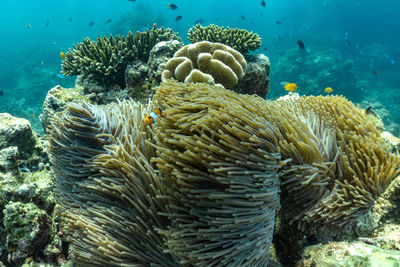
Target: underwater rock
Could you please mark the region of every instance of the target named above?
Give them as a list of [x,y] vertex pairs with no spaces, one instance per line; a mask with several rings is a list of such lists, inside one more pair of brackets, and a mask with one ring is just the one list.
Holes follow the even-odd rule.
[[106,91],[110,89],[105,85],[102,85],[93,78],[94,77],[90,75],[86,78],[85,78],[83,82],[84,86],[84,92],[85,94],[89,94],[93,93],[97,94],[106,92]]
[[0,150],[0,172],[7,172],[11,171],[16,170],[18,166],[18,161],[17,163],[18,157],[18,147],[14,146],[11,146]]
[[[42,260],[50,263],[54,263],[62,259],[62,243],[57,233],[57,227],[56,217],[52,218],[55,202],[53,193],[54,181],[54,174],[46,166],[42,171],[22,173],[21,172],[15,173],[9,172],[4,174],[0,172],[0,210],[4,211],[0,214],[0,223],[5,226],[6,232],[1,233],[0,228],[0,235],[4,234],[8,243],[8,250],[4,250],[4,262],[8,262],[14,265],[23,261],[28,257],[34,256],[34,254]],[[27,229],[27,233],[23,237],[21,229]],[[5,242],[0,243],[0,247],[6,247]],[[31,214],[39,214],[37,218]],[[39,217],[46,220],[38,220]],[[47,229],[52,229],[49,233]],[[51,237],[47,238],[48,234]]]
[[152,95],[152,90],[151,83],[149,83],[148,78],[149,72],[149,68],[147,64],[141,60],[138,59],[133,61],[130,65],[128,65],[126,69],[125,74],[126,87],[128,95],[136,101],[146,103]]
[[148,61],[147,63],[150,69],[149,76],[152,82],[152,87],[157,86],[161,83],[161,79],[162,73],[165,69],[165,65],[169,59],[173,57],[174,53],[183,47],[183,43],[177,40],[172,40],[170,41],[166,41],[160,42],[155,45],[150,52]]
[[78,76],[76,83],[74,88],[72,89],[63,88],[62,86],[58,85],[50,89],[47,94],[43,104],[43,111],[39,117],[43,127],[45,133],[47,133],[47,129],[53,116],[59,112],[63,111],[66,103],[73,101],[80,100],[84,100],[90,102],[89,97],[83,94],[84,86],[84,81],[82,76]]
[[[383,249],[394,250],[400,251],[400,226],[399,224],[391,223],[387,223],[376,229],[372,234],[371,238],[366,238],[368,239],[360,238],[365,242],[369,242]],[[397,218],[399,218],[399,212],[397,209]]]
[[246,56],[247,64],[245,75],[240,79],[238,83],[233,90],[238,93],[251,94],[257,94],[264,99],[269,91],[270,85],[269,73],[270,75],[270,62],[268,57],[263,54],[258,54],[256,55],[250,55]]
[[38,208],[35,204],[31,203],[11,202],[5,206],[4,213],[4,226],[7,233],[7,244],[9,252],[9,262],[19,265],[25,261],[29,257],[37,256],[42,253],[45,246],[50,240],[50,236],[51,228],[50,230],[51,218],[46,213],[46,212]]
[[376,226],[382,225],[387,222],[396,221],[400,221],[400,176],[397,176],[390,184],[385,191],[377,200],[373,208],[372,212],[376,222]]
[[338,267],[351,266],[361,266],[365,267],[380,266],[397,266],[400,261],[400,251],[387,250],[363,242],[357,241],[352,243],[342,242],[334,242],[324,245],[316,245],[306,248],[302,255],[302,259],[297,262],[296,266],[299,267],[324,266]]
[[396,137],[392,134],[390,132],[384,131],[381,134],[382,140],[383,138],[384,143],[390,152],[396,155],[400,156],[400,139]]
[[17,146],[20,154],[29,153],[27,152],[32,151],[35,141],[33,135],[30,123],[28,120],[21,118],[17,118],[7,113],[0,113],[0,149],[12,146]]
[[25,119],[21,118],[17,118],[7,113],[0,113],[0,149],[12,146],[18,147],[18,153],[19,165],[26,168],[28,170],[34,170],[38,168],[39,162],[43,161],[47,162],[48,161],[44,146],[44,142],[37,133],[34,132],[29,121]]

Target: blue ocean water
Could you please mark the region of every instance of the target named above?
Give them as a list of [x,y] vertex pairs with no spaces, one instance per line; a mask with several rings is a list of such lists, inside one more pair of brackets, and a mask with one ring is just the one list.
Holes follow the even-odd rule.
[[[262,47],[254,53],[263,53],[271,59],[271,87],[267,97],[272,99],[287,93],[281,84],[285,82],[293,82],[298,84],[298,94],[324,95],[324,87],[333,87],[335,93],[342,94],[365,108],[371,106],[384,120],[389,130],[396,135],[400,134],[399,126],[396,122],[400,120],[400,29],[400,2],[396,0],[377,1],[367,0],[352,1],[344,0],[265,0],[265,7],[261,6],[261,0],[213,0],[199,1],[177,0],[172,2],[155,0],[142,0],[130,1],[126,0],[80,1],[41,0],[37,1],[2,0],[0,4],[0,90],[0,112],[7,112],[13,115],[29,119],[36,131],[42,132],[39,117],[44,99],[48,90],[58,84],[68,88],[74,85],[74,77],[64,77],[60,75],[61,65],[60,51],[65,51],[86,37],[94,39],[98,36],[113,34],[125,34],[129,31],[143,30],[155,23],[159,26],[169,27],[180,34],[185,44],[188,29],[198,21],[204,26],[212,23],[222,26],[244,28],[258,33],[262,39]],[[305,45],[305,50],[299,49],[297,42],[300,38]],[[177,5],[178,9],[172,10],[167,7],[168,2]],[[175,21],[176,16],[183,16],[182,20]]]

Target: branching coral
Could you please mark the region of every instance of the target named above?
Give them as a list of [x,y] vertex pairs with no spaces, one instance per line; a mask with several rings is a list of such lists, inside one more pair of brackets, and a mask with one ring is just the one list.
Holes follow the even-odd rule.
[[261,45],[261,39],[257,33],[250,32],[246,30],[237,28],[233,29],[229,27],[222,27],[212,24],[206,27],[204,27],[198,24],[189,29],[188,33],[188,37],[189,41],[193,43],[201,41],[219,42],[227,45],[245,54],[250,50],[254,50],[258,49]]
[[202,82],[210,84],[218,83],[227,88],[231,88],[237,84],[239,79],[244,75],[244,71],[246,67],[246,61],[240,53],[230,47],[220,43],[215,43],[204,41],[185,46],[178,50],[174,55],[167,63],[165,69],[162,74],[163,81],[166,81],[167,79],[174,78],[182,82]]
[[62,64],[62,74],[69,76],[83,74],[86,76],[92,75],[95,80],[103,84],[117,84],[121,86],[125,86],[124,77],[125,69],[128,63],[136,59],[147,61],[150,51],[157,42],[169,40],[180,40],[180,37],[170,29],[158,28],[153,24],[153,28],[144,32],[138,32],[134,35],[130,31],[126,37],[118,35],[115,38],[111,35],[108,37],[97,38],[96,42],[92,41],[88,38],[84,39],[82,43],[75,45],[73,50],[69,49]]

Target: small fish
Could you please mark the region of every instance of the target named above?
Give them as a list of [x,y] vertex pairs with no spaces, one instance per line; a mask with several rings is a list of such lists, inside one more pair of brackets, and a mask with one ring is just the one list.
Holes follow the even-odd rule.
[[280,25],[283,23],[279,20],[277,20],[276,19],[275,24]]
[[297,42],[300,49],[305,49],[305,46],[302,40],[300,39],[298,39]]
[[87,25],[90,27],[94,26],[95,23],[96,22],[92,21]]
[[35,117],[35,113],[32,114],[32,119],[35,119],[36,115]]
[[371,115],[377,118],[379,118],[379,116],[373,111],[371,106],[367,107],[367,109],[365,111],[366,116],[367,115]]
[[175,17],[175,21],[179,21],[182,20],[183,16],[179,16],[181,15]]
[[61,51],[60,54],[61,59],[65,59],[66,56],[64,52]]
[[107,24],[112,22],[112,19],[108,19],[105,23]]
[[59,73],[57,75],[58,78],[64,79],[65,77],[63,74]]
[[297,90],[297,88],[298,88],[296,83],[288,83],[284,85],[284,89],[287,91],[293,92]]
[[395,64],[395,61],[392,59],[390,59],[391,64],[395,65],[393,64]]
[[378,75],[376,76],[380,75],[380,72],[378,70],[374,69],[373,72],[373,74]]
[[282,39],[281,35],[279,35],[277,36],[278,40],[282,40]]
[[265,7],[266,5],[265,1],[263,0],[261,0],[261,6]]
[[149,29],[148,25],[144,26],[138,31],[143,32]]
[[69,17],[68,20],[68,22],[72,22],[72,17]]
[[347,32],[345,32],[345,38],[344,39],[346,43],[346,45],[350,45],[349,33]]
[[168,6],[167,7],[172,10],[176,10],[178,8],[177,5],[170,3],[166,5]]
[[161,116],[162,114],[162,113],[161,109],[157,108],[152,112],[151,113],[151,114],[146,116],[144,119],[144,124],[151,126],[152,124],[156,124],[156,120],[157,116]]
[[196,22],[193,23],[197,24],[201,24],[205,21],[204,20],[203,18],[200,18],[194,21]]
[[31,29],[31,25],[28,23],[26,23],[26,27],[28,30]]
[[245,20],[245,16],[241,15],[240,14],[240,18],[243,20]]
[[4,95],[4,91],[2,90],[0,90],[0,96],[3,96]]
[[131,2],[136,2],[136,0],[127,0]]
[[45,26],[46,27],[48,27],[50,24],[49,20],[47,20]]
[[329,87],[326,87],[324,91],[325,93],[329,93],[333,92],[333,88]]

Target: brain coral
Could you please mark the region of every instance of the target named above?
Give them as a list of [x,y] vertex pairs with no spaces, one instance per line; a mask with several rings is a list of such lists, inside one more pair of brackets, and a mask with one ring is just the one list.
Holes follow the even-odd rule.
[[201,41],[219,42],[229,46],[245,54],[250,50],[254,50],[258,49],[261,45],[261,39],[258,34],[242,29],[233,29],[229,27],[222,27],[212,24],[206,27],[204,27],[198,24],[189,29],[188,33],[188,37],[189,41],[193,43]]
[[207,41],[203,41],[188,45],[181,48],[175,54],[166,64],[166,68],[162,74],[163,81],[172,78],[174,78],[182,82],[202,82],[210,84],[218,83],[227,88],[231,88],[237,84],[238,80],[244,75],[244,71],[246,67],[246,61],[240,53],[230,47],[220,43],[212,43]]

